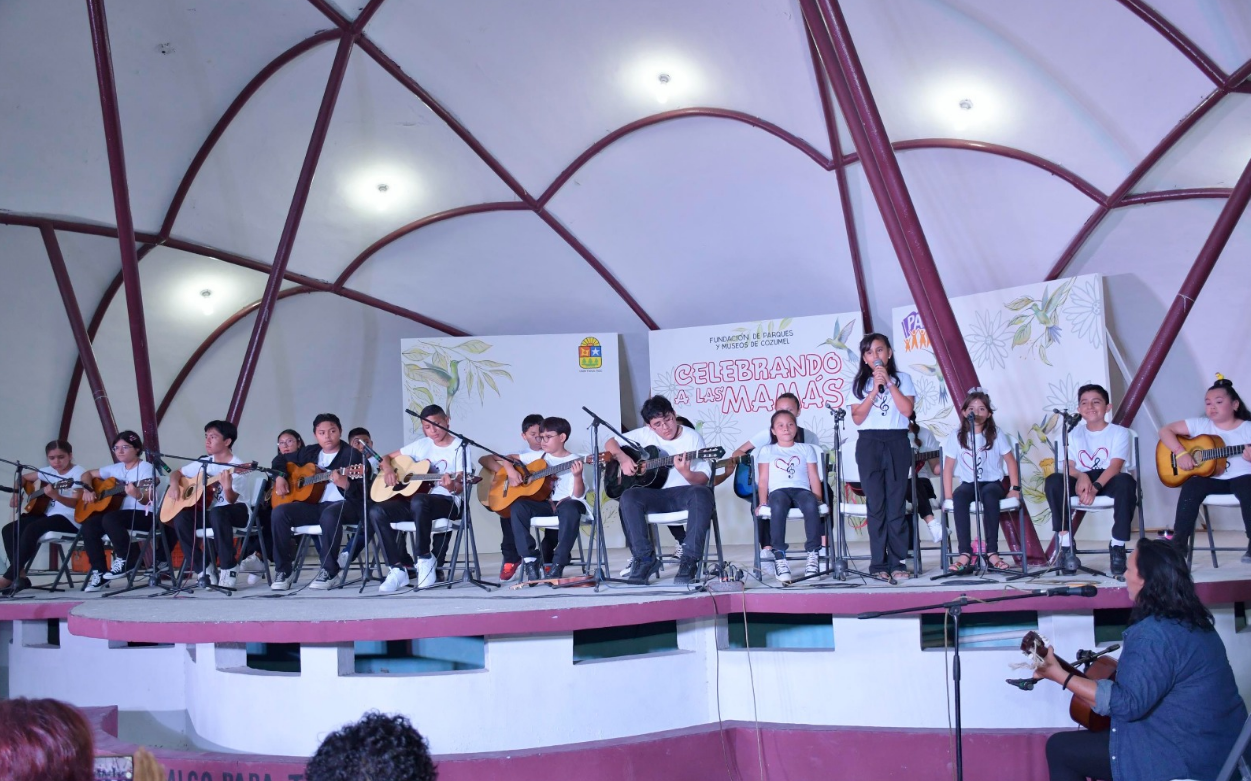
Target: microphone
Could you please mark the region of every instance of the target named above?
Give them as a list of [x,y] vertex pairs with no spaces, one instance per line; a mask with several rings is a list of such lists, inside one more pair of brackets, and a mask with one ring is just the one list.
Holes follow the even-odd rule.
[[[873,366],[875,369],[884,365],[881,359],[875,359]],[[880,394],[885,391],[885,386],[880,383],[877,387],[877,392]]]
[[1058,587],[1047,589],[1036,589],[1029,591],[1030,594],[1041,596],[1068,596],[1095,597],[1097,594],[1097,587],[1090,585],[1082,586]]
[[1081,418],[1080,414],[1074,413],[1070,414],[1067,410],[1055,409],[1053,408],[1052,412],[1060,415],[1064,418],[1066,426],[1066,431],[1071,431],[1081,422]]
[[381,460],[377,452],[371,447],[361,438],[358,438],[353,441],[360,446],[363,453],[368,457],[378,458]]

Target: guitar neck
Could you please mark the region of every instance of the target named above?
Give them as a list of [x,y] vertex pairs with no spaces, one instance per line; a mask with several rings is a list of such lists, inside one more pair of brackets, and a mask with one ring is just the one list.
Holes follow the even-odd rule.
[[1207,461],[1238,456],[1244,451],[1245,445],[1233,445],[1220,448],[1200,450],[1193,454],[1195,461]]
[[942,453],[941,449],[934,449],[936,450],[920,451],[914,452],[914,457],[916,461],[922,462],[929,461],[930,459],[938,457]]
[[573,468],[574,463],[582,463],[585,465],[589,465],[593,464],[593,459],[590,455],[581,459],[572,459],[566,462],[550,466],[529,475],[529,480],[545,479],[547,477],[560,474]]
[[658,468],[672,466],[675,460],[679,457],[684,457],[693,461],[699,455],[699,451],[689,451],[684,453],[669,455],[643,461],[638,466],[638,472],[643,472]]

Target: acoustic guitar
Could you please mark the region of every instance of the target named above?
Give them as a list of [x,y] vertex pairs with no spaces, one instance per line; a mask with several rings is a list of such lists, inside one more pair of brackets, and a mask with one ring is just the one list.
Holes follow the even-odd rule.
[[210,495],[203,499],[204,504],[211,506],[216,502],[222,475],[227,473],[236,474],[252,471],[264,471],[254,462],[250,464],[238,464],[222,470],[209,478],[206,485],[203,471],[197,471],[194,477],[188,477],[180,471],[171,474],[170,482],[161,504],[160,519],[163,523],[171,523],[178,513],[189,508],[200,508],[206,489]]
[[675,459],[681,455],[691,460],[714,460],[722,458],[725,453],[724,447],[717,446],[684,453],[662,456],[657,447],[648,445],[641,451],[628,445],[620,445],[621,449],[636,462],[636,473],[632,476],[623,475],[619,463],[614,459],[607,463],[604,476],[605,492],[610,499],[617,499],[627,490],[634,487],[647,488],[658,488],[664,486]]
[[22,514],[46,515],[52,499],[44,494],[44,488],[50,485],[54,491],[59,492],[72,486],[74,482],[73,478],[67,478],[52,483],[36,480],[26,488],[27,493],[30,498],[22,509]]
[[1158,475],[1164,485],[1171,488],[1179,487],[1188,479],[1195,476],[1212,477],[1223,473],[1227,466],[1227,459],[1241,456],[1246,445],[1226,446],[1220,436],[1200,435],[1194,437],[1177,436],[1179,441],[1195,461],[1195,468],[1190,470],[1181,469],[1177,463],[1177,457],[1162,441],[1158,443],[1156,451],[1156,462]]
[[[383,502],[398,498],[408,498],[420,493],[428,492],[446,473],[430,472],[431,464],[429,460],[415,461],[408,456],[398,455],[390,460],[397,476],[395,486],[386,485],[384,474],[379,473],[373,480],[370,490],[371,501]],[[472,475],[468,478],[469,485],[477,483],[482,479]]]
[[[1119,643],[1100,652],[1078,651],[1077,667],[1057,657],[1055,658],[1064,671],[1078,677],[1093,680],[1115,679],[1117,661],[1107,654],[1120,648]],[[1095,713],[1086,701],[1074,694],[1070,703],[1070,717],[1076,723],[1093,732],[1107,731],[1110,727],[1111,721],[1109,717]],[[1037,669],[1046,653],[1048,645],[1046,640],[1036,632],[1031,631],[1026,634],[1021,643],[1021,652],[1031,659],[1025,666],[1031,669]],[[1035,680],[1029,679],[1008,679],[1008,683],[1024,690],[1032,690]]]
[[[525,465],[522,469],[523,483],[510,487],[507,473],[503,469],[494,473],[484,504],[493,512],[503,515],[509,514],[509,508],[516,500],[524,498],[539,501],[547,499],[553,488],[552,482],[546,478],[557,476],[572,469],[573,465],[579,461],[575,459],[549,467],[544,460],[540,459]],[[607,463],[612,457],[607,453],[600,453],[600,463]],[[580,460],[584,465],[591,465],[595,461],[591,455]]]
[[141,492],[151,489],[154,481],[150,478],[141,480],[136,483],[119,482],[116,478],[103,479],[97,478],[92,480],[91,490],[96,498],[88,503],[81,496],[75,508],[75,521],[80,525],[93,515],[119,509],[125,497],[125,490],[128,485],[135,485]]
[[325,488],[325,484],[336,474],[344,475],[351,479],[362,479],[364,475],[364,464],[356,464],[332,470],[323,470],[315,463],[300,465],[289,463],[285,466],[289,490],[286,495],[280,496],[275,492],[271,496],[272,506],[276,508],[282,505],[294,502],[319,503]]

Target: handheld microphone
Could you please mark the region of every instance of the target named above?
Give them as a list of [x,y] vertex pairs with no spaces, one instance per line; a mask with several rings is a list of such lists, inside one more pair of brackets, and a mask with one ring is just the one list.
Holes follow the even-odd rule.
[[[873,366],[875,369],[884,365],[881,359],[875,359]],[[877,392],[880,394],[885,391],[885,386],[880,383],[877,387]]]
[[1039,589],[1031,590],[1029,593],[1040,596],[1068,596],[1095,597],[1097,594],[1097,588],[1092,585],[1086,585],[1082,586],[1058,587],[1047,589]]

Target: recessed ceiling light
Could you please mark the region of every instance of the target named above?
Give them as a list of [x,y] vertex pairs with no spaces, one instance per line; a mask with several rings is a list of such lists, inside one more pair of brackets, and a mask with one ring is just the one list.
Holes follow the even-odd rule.
[[971,100],[967,98],[960,100],[958,106],[963,110],[972,110],[973,104]]
[[388,192],[389,188],[386,183],[381,183],[377,185],[377,189],[379,193],[384,193]]
[[671,78],[668,73],[660,73],[657,78],[658,85],[655,94],[657,102],[664,104],[668,102],[670,95],[670,88]]
[[214,310],[211,300],[213,293],[211,289],[205,288],[200,291],[201,302],[200,309],[205,316],[209,316],[213,314]]

